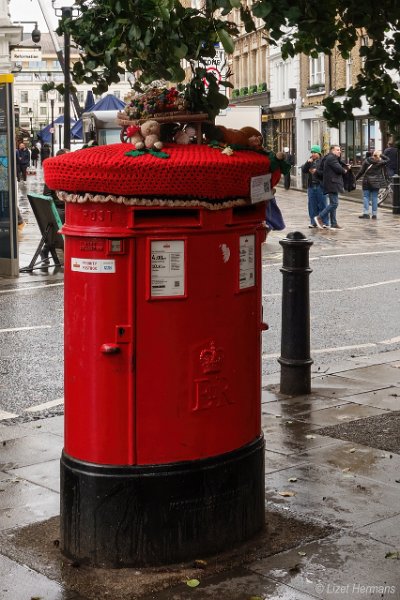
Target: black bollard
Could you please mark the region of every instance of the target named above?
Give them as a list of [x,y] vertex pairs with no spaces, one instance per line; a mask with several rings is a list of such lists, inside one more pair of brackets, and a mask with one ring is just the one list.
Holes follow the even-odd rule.
[[279,242],[283,248],[283,264],[281,271],[283,275],[282,304],[281,356],[278,360],[281,366],[280,392],[289,395],[299,395],[311,393],[311,366],[313,362],[310,356],[310,313],[309,290],[309,275],[312,271],[309,266],[309,250],[313,242],[308,239],[300,232],[293,232]]
[[393,199],[393,204],[392,213],[395,214],[400,214],[400,176],[396,174],[392,177]]

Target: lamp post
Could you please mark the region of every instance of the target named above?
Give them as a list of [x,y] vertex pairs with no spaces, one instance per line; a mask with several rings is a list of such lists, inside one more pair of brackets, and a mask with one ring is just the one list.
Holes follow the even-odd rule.
[[48,90],[47,95],[50,101],[51,111],[51,130],[50,128],[51,136],[51,156],[54,156],[54,103],[57,95],[57,91],[55,89],[52,89]]
[[33,112],[31,108],[30,107],[28,111],[28,115],[30,122],[30,134],[32,140],[33,138]]
[[[70,36],[68,33],[64,33],[64,86],[65,90],[64,95],[64,148],[70,149],[70,117],[71,113],[70,108],[71,83],[70,66]],[[61,19],[71,18],[79,13],[78,8],[74,6],[74,0],[68,3],[68,0],[60,0],[63,2],[68,4],[61,7],[56,6],[56,0],[52,0],[52,6],[57,17],[61,17]]]

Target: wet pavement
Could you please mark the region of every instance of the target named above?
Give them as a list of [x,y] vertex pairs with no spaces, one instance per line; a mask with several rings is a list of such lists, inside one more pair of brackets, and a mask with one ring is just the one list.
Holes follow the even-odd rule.
[[[73,579],[65,571],[65,565],[72,565],[63,559],[57,546],[41,558],[36,545],[27,537],[23,543],[16,541],[27,524],[30,537],[35,537],[35,527],[51,526],[50,546],[58,535],[59,493],[59,459],[62,447],[63,416],[19,424],[0,424],[1,462],[0,481],[0,545],[2,552],[0,559],[0,598],[5,600],[46,599],[136,599],[182,600],[214,598],[231,600],[272,599],[293,600],[372,597],[381,598],[400,598],[399,543],[400,507],[398,500],[400,488],[400,454],[384,451],[376,447],[372,438],[362,444],[320,434],[323,425],[362,423],[362,419],[382,415],[388,418],[400,407],[400,384],[398,379],[400,351],[379,355],[353,358],[337,372],[312,378],[312,394],[301,397],[284,396],[279,393],[276,379],[263,388],[262,421],[266,444],[266,515],[281,515],[282,519],[295,519],[288,529],[287,538],[296,521],[306,527],[301,536],[291,540],[289,546],[269,556],[261,553],[242,563],[220,556],[217,571],[213,559],[205,570],[190,571],[190,565],[181,565],[170,570],[130,570],[129,577],[138,576],[135,585],[118,571],[106,571],[96,575],[89,569]],[[189,588],[186,583],[189,575],[201,582],[196,589]],[[307,540],[305,532],[314,525],[322,529]]]
[[[269,375],[262,384],[262,422],[266,443],[266,514],[288,525],[280,533],[287,543],[269,554],[258,549],[240,561],[240,549],[233,560],[229,555],[210,560],[204,570],[194,570],[190,564],[168,569],[117,571],[84,570],[62,558],[57,544],[59,505],[59,459],[63,444],[63,416],[56,416],[24,422],[0,421],[0,600],[134,600],[138,598],[164,600],[267,600],[331,600],[337,598],[400,598],[400,503],[400,454],[379,449],[372,434],[361,443],[335,438],[335,425],[362,427],[363,419],[386,418],[400,410],[400,350],[350,358],[331,365],[325,374],[313,373],[312,393],[299,398],[279,394],[279,374]],[[40,236],[31,214],[24,212],[29,222],[21,237],[21,265],[29,262]],[[0,278],[0,291],[12,285],[25,286],[27,282],[58,283],[63,275],[51,270],[22,276],[18,282]],[[398,235],[387,214],[382,217],[389,236]],[[196,578],[200,584],[194,589],[187,585],[188,578]],[[322,427],[332,427],[330,435],[321,434]],[[329,249],[329,233],[324,242]]]

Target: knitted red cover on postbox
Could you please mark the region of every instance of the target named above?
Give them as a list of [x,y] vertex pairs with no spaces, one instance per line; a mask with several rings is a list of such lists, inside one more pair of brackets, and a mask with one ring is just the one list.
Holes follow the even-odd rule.
[[[125,156],[134,147],[128,143],[88,148],[48,159],[43,164],[46,184],[51,189],[73,192],[93,192],[127,196],[150,197],[183,197],[215,199],[236,198],[249,198],[251,177],[267,174],[270,170],[270,160],[266,154],[243,150],[235,150],[232,155],[222,154],[221,149],[212,148],[206,145],[167,145],[162,149],[170,158],[161,158],[148,154],[137,156]],[[280,178],[280,170],[276,169],[272,175],[272,185],[276,185]]]

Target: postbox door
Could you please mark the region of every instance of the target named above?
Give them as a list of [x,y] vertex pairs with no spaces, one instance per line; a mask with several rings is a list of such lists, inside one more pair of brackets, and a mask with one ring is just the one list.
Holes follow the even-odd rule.
[[134,271],[134,239],[115,240],[111,239],[69,237],[66,244],[65,265],[65,451],[76,459],[105,465],[109,464],[126,465],[135,464],[134,420],[135,416],[133,375],[133,310],[132,305],[135,292]]

